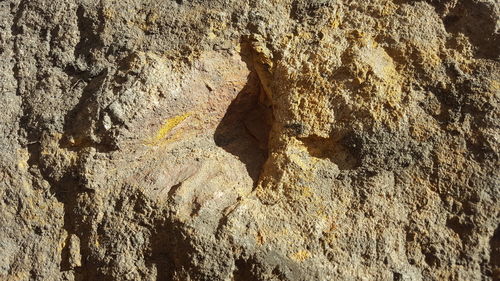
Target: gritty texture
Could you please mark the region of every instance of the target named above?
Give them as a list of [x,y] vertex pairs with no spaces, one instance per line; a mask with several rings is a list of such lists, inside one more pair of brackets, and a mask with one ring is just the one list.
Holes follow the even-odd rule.
[[0,280],[246,280],[500,280],[500,164],[500,2],[493,0],[251,0],[245,1],[223,0],[0,0]]

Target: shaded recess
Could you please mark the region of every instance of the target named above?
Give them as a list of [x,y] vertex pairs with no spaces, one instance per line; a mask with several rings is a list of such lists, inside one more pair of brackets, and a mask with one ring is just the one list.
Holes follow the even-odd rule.
[[251,71],[248,77],[246,85],[238,94],[228,108],[223,118],[217,127],[214,135],[214,139],[217,146],[236,156],[240,161],[244,163],[249,174],[255,184],[258,180],[263,164],[267,158],[269,133],[271,128],[272,110],[258,101],[263,90],[258,76],[255,71]]
[[361,163],[360,154],[360,143],[350,135],[335,137],[337,138],[332,137],[326,138],[315,135],[305,137],[300,139],[303,144],[307,149],[310,155],[317,158],[328,159],[337,165],[340,170],[351,170],[359,167]]
[[491,272],[489,272],[493,278],[493,280],[500,280],[500,225],[498,225],[491,239],[490,240],[490,264]]
[[156,281],[164,281],[173,280],[176,270],[180,270],[182,263],[186,264],[187,255],[188,251],[192,251],[184,239],[181,230],[178,229],[178,226],[167,221],[158,221],[160,222],[155,222],[154,227],[155,230],[150,239],[150,247],[151,251],[147,257],[147,263],[150,265],[155,264],[157,269]]
[[257,279],[255,275],[252,270],[252,265],[248,263],[250,262],[243,260],[245,259],[239,259],[235,261],[235,266],[236,268],[234,274],[234,278],[233,276],[234,281],[248,281],[255,280]]
[[477,49],[477,55],[481,58],[494,59],[498,59],[500,55],[500,34],[496,31],[497,17],[494,10],[494,6],[490,3],[468,0],[458,1],[458,4],[447,14],[443,20],[445,27],[447,31],[455,34],[462,33],[466,35],[470,41]]

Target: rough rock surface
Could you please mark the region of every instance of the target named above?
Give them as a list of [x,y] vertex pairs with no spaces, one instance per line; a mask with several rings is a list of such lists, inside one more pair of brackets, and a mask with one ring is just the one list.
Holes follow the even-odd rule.
[[500,3],[496,0],[252,0],[244,1],[222,0],[0,0],[0,280],[493,280],[500,280],[499,176],[500,122]]

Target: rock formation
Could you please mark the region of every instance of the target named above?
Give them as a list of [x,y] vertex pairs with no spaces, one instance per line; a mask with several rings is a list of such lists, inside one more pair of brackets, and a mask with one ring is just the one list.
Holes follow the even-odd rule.
[[500,280],[500,165],[500,3],[496,0],[175,0],[0,0],[0,280],[266,280]]

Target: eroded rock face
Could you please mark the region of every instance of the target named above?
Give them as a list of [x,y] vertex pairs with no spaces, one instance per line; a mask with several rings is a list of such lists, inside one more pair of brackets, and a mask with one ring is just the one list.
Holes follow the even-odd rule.
[[14,0],[0,2],[0,98],[1,110],[0,161],[0,280],[493,280],[500,279],[499,185],[500,3],[491,0],[437,1],[372,0],[368,1],[83,1]]

